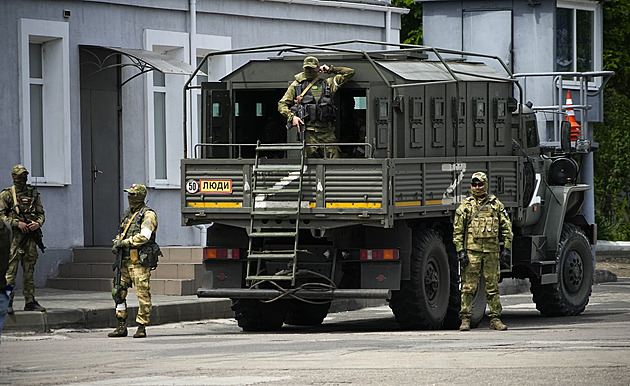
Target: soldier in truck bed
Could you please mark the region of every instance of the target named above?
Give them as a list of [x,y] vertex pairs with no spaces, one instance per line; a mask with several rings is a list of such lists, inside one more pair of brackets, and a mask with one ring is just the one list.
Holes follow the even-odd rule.
[[[333,96],[339,88],[353,77],[354,69],[343,67],[335,67],[324,64],[320,66],[317,57],[309,56],[303,60],[303,67],[304,71],[295,75],[295,79],[278,103],[278,111],[287,118],[288,123],[299,128],[305,126],[305,143],[332,143],[337,142],[335,134],[334,122],[337,110],[333,103]],[[340,158],[340,149],[336,146],[326,147],[326,154],[324,155],[323,147],[311,146],[306,149],[306,157],[317,157]],[[301,104],[303,114],[301,119],[295,109],[290,108]],[[334,74],[334,76],[321,80],[322,73]]]

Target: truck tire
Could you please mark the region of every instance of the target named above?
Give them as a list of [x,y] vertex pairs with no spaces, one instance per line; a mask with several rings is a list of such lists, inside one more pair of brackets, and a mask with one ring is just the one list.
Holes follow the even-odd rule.
[[289,300],[288,312],[285,320],[285,324],[303,326],[316,326],[322,323],[327,314],[331,304],[331,302],[315,304],[308,303],[298,300]]
[[588,303],[592,289],[593,271],[593,256],[590,245],[586,236],[580,228],[572,224],[564,223],[558,249],[556,253],[556,270],[558,277],[558,283],[541,285],[539,278],[531,278],[531,290],[536,307],[544,316],[573,316],[581,314]]
[[275,301],[270,303],[264,303],[255,299],[233,299],[231,308],[235,313],[235,318],[243,331],[274,331],[280,329],[284,322],[287,312],[287,302],[282,300]]
[[393,292],[389,304],[392,309],[396,320],[403,329],[440,329],[444,323],[449,302],[450,284],[450,278],[448,258],[444,244],[438,233],[432,230],[418,230],[414,229],[412,235],[412,248],[410,266],[410,280],[402,281],[400,290]]
[[[455,265],[451,264],[451,283],[449,303],[449,307],[444,326],[445,329],[457,329],[460,324],[459,312],[461,308],[461,291],[459,287],[459,275],[457,263],[455,257]],[[481,271],[477,290],[473,299],[472,310],[472,315],[470,321],[472,329],[478,327],[485,313],[487,303],[485,291],[485,284],[483,278],[483,274]]]

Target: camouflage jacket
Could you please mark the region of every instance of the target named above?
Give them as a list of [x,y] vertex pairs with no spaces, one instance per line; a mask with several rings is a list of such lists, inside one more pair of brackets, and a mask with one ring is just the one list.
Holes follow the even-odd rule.
[[45,220],[45,215],[41,198],[36,188],[28,185],[21,191],[16,190],[16,197],[20,215],[17,214],[14,209],[14,200],[11,188],[7,188],[0,192],[0,220],[3,220],[9,224],[13,230],[13,235],[22,234],[22,232],[16,232],[19,222],[23,221],[21,215],[23,215],[29,220],[37,222],[42,226]]
[[488,252],[496,252],[500,251],[499,241],[504,241],[505,247],[511,248],[513,238],[512,225],[504,206],[495,195],[488,195],[485,199],[479,200],[472,196],[465,199],[459,206],[456,211],[453,227],[453,241],[457,251],[464,249],[475,251]]
[[[128,241],[129,248],[137,248],[149,242],[155,242],[155,240],[158,224],[157,214],[152,209],[145,205],[137,211],[139,213],[134,217],[133,215],[137,212],[132,212],[128,207],[123,214],[123,218],[119,230],[119,234],[124,231],[130,221],[133,219],[132,223],[127,230],[124,240]],[[147,238],[148,231],[152,234]]]
[[[290,109],[295,103],[296,96],[295,87],[307,79],[303,71],[295,75],[295,79],[288,88],[281,100],[278,103],[278,110],[282,115],[286,117],[288,122],[292,121],[294,117],[294,113]],[[354,69],[343,67],[336,67],[330,66],[328,73],[335,75],[325,79],[330,88],[332,98],[336,92],[342,85],[350,80],[354,75]],[[333,122],[322,122],[314,121],[308,124],[308,128],[317,131],[329,131],[333,126]],[[311,88],[310,92],[312,93],[316,100],[319,100],[322,92],[320,88],[316,89]]]

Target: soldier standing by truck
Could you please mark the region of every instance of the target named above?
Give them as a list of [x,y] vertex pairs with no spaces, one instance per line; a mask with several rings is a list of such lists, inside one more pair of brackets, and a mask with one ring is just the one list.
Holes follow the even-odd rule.
[[[459,314],[461,320],[460,331],[469,331],[473,299],[479,282],[479,273],[483,271],[490,322],[490,329],[506,331],[507,327],[499,320],[502,309],[500,301],[498,283],[500,276],[500,261],[509,260],[513,236],[512,227],[504,206],[494,195],[488,194],[488,179],[485,173],[477,172],[472,175],[471,184],[472,196],[465,199],[460,205],[456,211],[453,228],[453,239],[457,252],[459,264],[462,271],[461,308]],[[503,249],[500,246],[500,238],[504,243]]]
[[[18,164],[13,167],[11,172],[14,183],[12,187],[4,189],[0,194],[0,220],[4,220],[11,226],[13,235],[9,265],[6,274],[6,280],[8,285],[14,286],[18,270],[18,264],[21,263],[23,271],[23,293],[25,300],[24,311],[47,311],[35,299],[34,269],[38,258],[37,246],[43,251],[44,247],[41,239],[42,235],[40,229],[46,219],[40,196],[36,188],[27,184],[29,171],[22,165]],[[13,293],[8,306],[8,313],[13,315]]]
[[134,184],[129,188],[124,190],[128,193],[129,208],[125,210],[118,234],[114,240],[112,251],[123,260],[119,262],[120,276],[120,283],[114,283],[113,297],[116,302],[116,316],[118,320],[118,327],[112,332],[107,337],[124,337],[128,334],[126,325],[127,313],[126,301],[127,291],[131,286],[135,287],[139,305],[136,321],[138,325],[137,331],[132,337],[137,338],[146,338],[146,329],[152,308],[150,289],[150,282],[151,270],[157,266],[157,259],[161,253],[155,241],[158,224],[157,214],[145,204],[147,189],[143,184]]
[[[303,72],[295,74],[295,81],[290,85],[282,98],[278,103],[278,111],[287,118],[287,122],[292,126],[297,126],[299,131],[304,130],[305,143],[333,143],[337,141],[335,134],[334,122],[337,108],[333,104],[334,95],[340,87],[354,76],[354,70],[346,67],[335,67],[324,64],[320,66],[317,58],[313,56],[307,56],[303,62]],[[306,150],[306,157],[315,157],[340,158],[340,150],[338,146],[327,146],[324,154],[321,147],[310,146]],[[335,75],[325,79],[320,79],[323,72]]]

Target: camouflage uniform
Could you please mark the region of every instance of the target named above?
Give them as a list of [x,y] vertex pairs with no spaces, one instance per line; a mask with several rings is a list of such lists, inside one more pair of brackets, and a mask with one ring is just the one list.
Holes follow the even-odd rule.
[[[295,79],[289,87],[282,98],[278,103],[278,111],[291,123],[295,115],[290,108],[295,105],[296,96],[296,87],[306,81],[311,82],[318,74],[317,69],[319,65],[317,58],[310,56],[304,59],[304,71],[295,75]],[[316,120],[306,121],[305,143],[332,143],[337,142],[333,121],[324,122]],[[350,68],[329,66],[328,73],[335,75],[324,80],[330,88],[331,98],[335,94],[340,87],[354,76],[354,70]],[[322,147],[313,146],[306,148],[306,153],[307,157],[321,157],[323,153]],[[326,147],[326,156],[329,158],[340,158],[340,150],[338,146]],[[317,86],[317,81],[309,91],[314,97],[318,102],[322,94],[322,88]]]
[[146,187],[141,184],[135,184],[125,191],[129,193],[129,207],[124,211],[119,233],[114,241],[113,253],[117,253],[120,247],[123,251],[123,258],[122,263],[120,301],[116,306],[116,316],[119,322],[119,326],[114,332],[109,334],[110,337],[127,336],[126,325],[127,314],[126,299],[128,288],[135,287],[139,305],[136,321],[139,325],[139,330],[133,337],[146,337],[144,326],[149,323],[149,319],[152,308],[150,289],[151,266],[147,266],[142,257],[142,246],[155,243],[156,232],[158,227],[158,221],[156,213],[143,202],[146,195]]
[[[18,270],[18,263],[21,263],[23,271],[23,293],[25,300],[25,310],[32,311],[46,311],[39,305],[35,299],[34,269],[38,258],[37,246],[35,241],[29,233],[39,231],[26,228],[24,232],[20,227],[26,226],[22,216],[31,221],[37,223],[40,227],[44,224],[45,216],[42,201],[36,188],[26,184],[28,173],[27,169],[22,165],[15,165],[12,169],[12,176],[14,180],[14,186],[4,189],[0,194],[0,219],[10,225],[13,234],[8,268],[6,274],[6,283],[14,287]],[[19,215],[14,208],[14,202],[13,191],[14,189]],[[12,294],[9,312],[12,313]]]
[[462,320],[469,322],[471,316],[472,303],[478,284],[480,271],[482,270],[486,289],[486,294],[490,318],[498,320],[502,310],[500,302],[498,284],[500,277],[499,253],[500,249],[500,238],[504,243],[504,248],[511,249],[513,236],[510,220],[506,213],[504,205],[493,195],[487,195],[488,181],[484,173],[478,172],[473,175],[472,180],[477,180],[484,183],[484,188],[472,189],[474,195],[465,199],[456,210],[454,222],[453,240],[457,251],[466,251],[470,263],[462,271],[461,307],[459,315]]
[[11,240],[11,230],[9,225],[0,219],[0,335],[7,314],[10,297],[9,293],[12,293],[12,287],[7,288],[7,284],[5,276],[9,264]]

